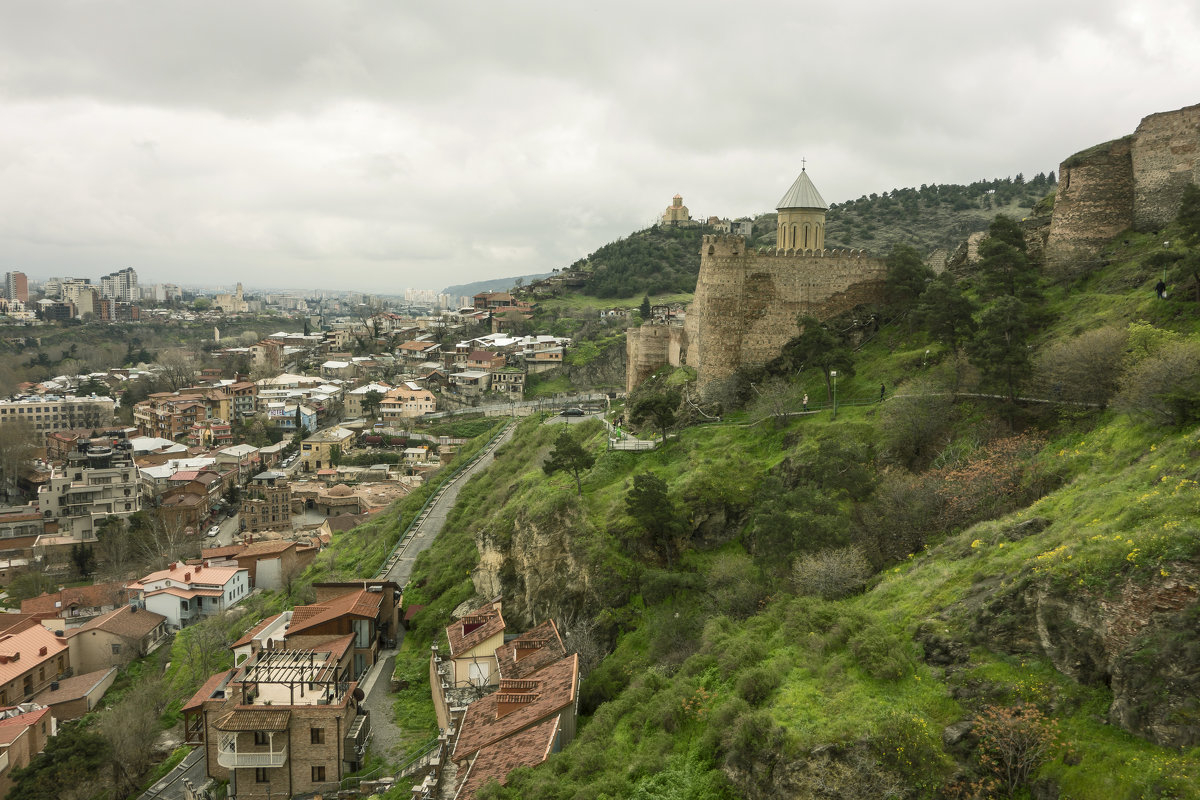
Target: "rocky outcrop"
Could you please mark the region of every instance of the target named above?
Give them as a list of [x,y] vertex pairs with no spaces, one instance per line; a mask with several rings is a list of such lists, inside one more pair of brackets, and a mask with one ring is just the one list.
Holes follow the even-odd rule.
[[1108,716],[1111,723],[1163,746],[1184,747],[1200,744],[1200,605],[1198,601],[1200,570],[1184,566],[1149,580],[1129,578],[1116,590],[1106,593],[1068,590],[1031,583],[992,591],[974,614],[977,643],[1014,653],[1033,653],[1048,658],[1059,671],[1083,683],[1109,685],[1114,697]]

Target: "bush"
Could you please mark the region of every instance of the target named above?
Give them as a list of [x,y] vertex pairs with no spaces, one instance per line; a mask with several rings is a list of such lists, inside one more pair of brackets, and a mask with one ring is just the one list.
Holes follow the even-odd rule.
[[986,706],[977,717],[974,729],[979,738],[978,755],[981,767],[1011,796],[1016,789],[1026,784],[1029,776],[1051,757],[1058,743],[1058,731],[1057,722],[1048,718],[1034,706],[1023,704],[1014,707]]
[[738,694],[752,706],[761,706],[781,684],[783,676],[781,670],[774,665],[760,665],[742,674],[738,681],[737,688]]
[[872,624],[851,637],[848,643],[851,651],[859,667],[870,676],[879,680],[897,680],[912,671],[914,663],[911,646],[892,631],[880,624]]
[[1116,408],[1160,425],[1181,426],[1200,418],[1200,343],[1192,341],[1177,341],[1167,343],[1129,369],[1122,378],[1120,392],[1115,400]]
[[793,581],[798,593],[832,599],[843,597],[859,591],[864,587],[872,572],[871,566],[860,549],[854,546],[827,550],[800,557],[793,566]]
[[1034,368],[1034,384],[1038,392],[1051,399],[1081,402],[1093,402],[1105,405],[1117,391],[1129,336],[1125,330],[1110,326],[1086,332],[1073,338],[1053,342],[1037,357]]

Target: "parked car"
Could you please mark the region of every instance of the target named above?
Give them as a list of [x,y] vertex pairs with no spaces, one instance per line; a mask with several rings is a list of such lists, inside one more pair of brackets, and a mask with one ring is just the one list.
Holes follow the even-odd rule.
[[213,537],[217,536],[220,532],[220,525],[213,525],[207,532],[207,537]]
[[560,412],[560,416],[571,417],[581,417],[586,415],[586,412],[579,408],[567,408]]

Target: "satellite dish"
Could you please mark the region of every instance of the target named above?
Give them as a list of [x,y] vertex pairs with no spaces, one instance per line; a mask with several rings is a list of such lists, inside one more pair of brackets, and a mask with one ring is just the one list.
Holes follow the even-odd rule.
[[365,695],[362,689],[356,686],[352,693],[352,697],[357,701],[360,702],[365,699]]

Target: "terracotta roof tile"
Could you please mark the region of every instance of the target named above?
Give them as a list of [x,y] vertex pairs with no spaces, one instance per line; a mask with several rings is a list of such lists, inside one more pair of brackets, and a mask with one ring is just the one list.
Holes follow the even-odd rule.
[[501,785],[505,784],[508,773],[519,767],[533,767],[545,761],[549,754],[557,737],[559,728],[559,717],[555,717],[479,750],[454,796],[454,800],[473,800],[476,792],[491,779],[497,780]]
[[[39,624],[18,632],[0,637],[0,685],[8,683],[39,664],[54,658],[68,647],[67,639],[58,637]],[[15,654],[19,654],[18,660],[11,660]],[[44,648],[45,655],[40,654]]]
[[571,706],[575,701],[578,682],[578,654],[572,655],[546,667],[523,680],[501,679],[498,691],[476,701],[468,706],[454,750],[454,761],[461,761],[485,747],[550,717]]
[[141,639],[167,620],[163,615],[143,609],[136,609],[131,606],[124,606],[113,611],[95,618],[84,625],[66,632],[67,638],[86,631],[100,630],[123,637]]
[[117,670],[116,666],[105,669],[79,675],[57,681],[57,689],[49,688],[39,693],[36,697],[36,702],[48,705],[63,703],[84,697],[88,694],[111,673]]
[[291,712],[287,710],[256,708],[239,708],[230,712],[216,721],[215,726],[218,730],[227,731],[279,731],[287,729]]
[[183,707],[184,712],[199,707],[206,701],[212,699],[217,690],[226,684],[233,673],[233,670],[227,670],[218,673],[211,676]]
[[501,678],[522,679],[566,656],[567,652],[553,620],[547,620],[529,631],[507,642],[497,649],[495,653],[497,660]]
[[[294,635],[308,629],[343,616],[351,616],[377,618],[382,600],[382,593],[363,590],[353,591],[322,603],[294,608],[291,624],[287,635]],[[297,614],[303,610],[302,618],[297,621]]]
[[446,628],[446,632],[452,658],[459,656],[495,635],[504,631],[505,625],[501,612],[489,604],[473,611]]

